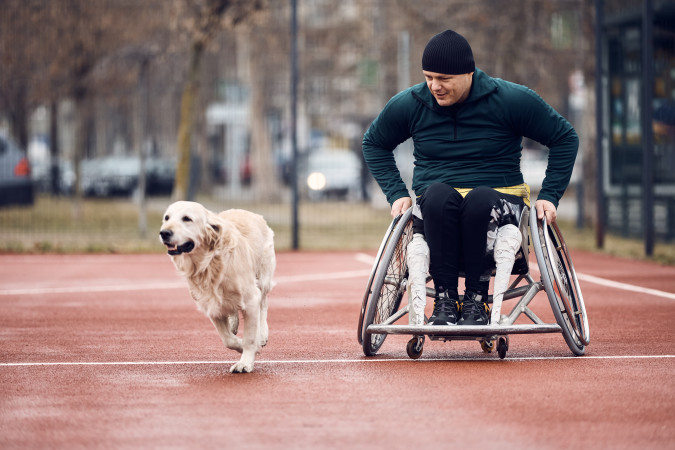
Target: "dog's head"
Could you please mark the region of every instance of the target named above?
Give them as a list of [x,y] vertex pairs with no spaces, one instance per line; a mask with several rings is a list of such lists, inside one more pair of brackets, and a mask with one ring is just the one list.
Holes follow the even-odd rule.
[[196,249],[202,251],[214,248],[215,244],[218,239],[221,226],[218,216],[197,202],[179,201],[170,205],[164,214],[162,226],[159,233],[160,241],[166,246],[169,255],[174,256],[192,252]]

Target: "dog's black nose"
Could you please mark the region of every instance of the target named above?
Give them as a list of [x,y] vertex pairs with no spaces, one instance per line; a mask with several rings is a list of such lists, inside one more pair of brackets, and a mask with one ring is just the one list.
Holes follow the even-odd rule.
[[169,230],[162,230],[161,232],[160,230],[160,235],[162,239],[162,240],[166,241],[170,239],[173,233]]

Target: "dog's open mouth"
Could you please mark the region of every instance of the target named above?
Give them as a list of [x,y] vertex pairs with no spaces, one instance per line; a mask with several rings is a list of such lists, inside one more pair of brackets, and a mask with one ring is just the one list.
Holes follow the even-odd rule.
[[189,241],[185,243],[180,245],[173,245],[165,242],[169,255],[179,255],[183,253],[188,253],[194,249],[195,245],[193,241]]

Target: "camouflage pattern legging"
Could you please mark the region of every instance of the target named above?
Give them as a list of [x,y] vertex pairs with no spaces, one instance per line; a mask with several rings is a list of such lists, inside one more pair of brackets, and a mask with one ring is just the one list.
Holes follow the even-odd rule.
[[465,283],[467,291],[487,295],[491,273],[494,266],[494,244],[498,228],[507,224],[519,225],[519,220],[525,204],[522,198],[502,193],[488,187],[477,187],[468,192],[465,197],[448,185],[441,183],[431,185],[417,200],[423,219],[414,218],[414,230],[424,234],[430,250],[430,272],[437,290],[446,288],[452,296],[457,295],[457,288],[459,273],[464,272],[466,276]]

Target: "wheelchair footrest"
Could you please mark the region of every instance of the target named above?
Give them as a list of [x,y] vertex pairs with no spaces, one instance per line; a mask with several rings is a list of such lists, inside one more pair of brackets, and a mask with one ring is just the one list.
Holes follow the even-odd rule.
[[399,334],[420,336],[425,335],[456,337],[466,336],[475,337],[491,337],[512,334],[562,333],[562,330],[558,324],[522,324],[491,326],[461,325],[447,325],[443,326],[433,325],[423,325],[419,326],[411,325],[376,325],[374,324],[367,327],[367,333],[378,334]]

